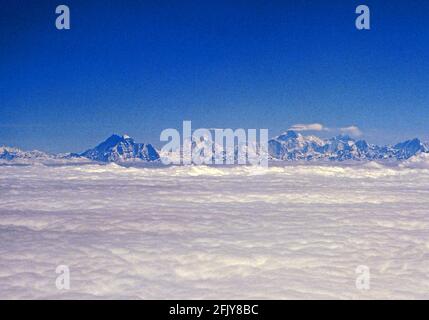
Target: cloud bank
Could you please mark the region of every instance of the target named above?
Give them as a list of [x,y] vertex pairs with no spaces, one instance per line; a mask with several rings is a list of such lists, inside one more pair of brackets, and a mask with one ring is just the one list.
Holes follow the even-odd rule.
[[289,130],[298,131],[296,132],[312,131],[316,131],[320,132],[323,131],[336,132],[349,135],[353,137],[359,137],[363,135],[363,133],[360,128],[354,125],[338,128],[331,128],[327,127],[320,123],[312,123],[308,124],[295,124],[290,127]]
[[288,130],[299,131],[325,131],[329,130],[322,125],[323,124],[317,123],[313,123],[311,124],[296,124],[289,128],[291,129]]
[[[350,166],[332,165],[286,165],[260,169],[249,167],[197,167],[125,168],[117,165],[17,166],[0,166],[0,299],[35,298],[83,298],[96,299],[119,298],[156,299],[326,299],[380,299],[429,298],[428,256],[429,200],[429,170],[383,166],[375,163]],[[371,274],[371,289],[364,292],[355,288],[356,268],[359,264],[369,266]],[[55,285],[57,265],[67,265],[70,269],[70,290],[58,290]]]
[[359,137],[363,135],[363,132],[356,126],[353,125],[351,126],[340,128],[341,133],[349,135],[353,137]]

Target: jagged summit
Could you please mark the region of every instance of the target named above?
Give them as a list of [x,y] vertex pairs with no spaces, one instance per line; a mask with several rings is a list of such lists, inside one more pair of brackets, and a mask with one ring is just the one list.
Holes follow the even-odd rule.
[[[122,135],[114,134],[109,137],[103,142],[96,146],[94,149],[98,149],[100,151],[105,150],[103,151],[107,151],[110,148],[122,142],[127,144],[127,140],[131,140],[130,143],[133,143],[133,139],[125,135]],[[89,151],[88,149],[86,152]]]
[[[269,140],[269,154],[271,159],[280,160],[330,160],[334,161],[355,160],[406,160],[417,155],[429,153],[429,144],[423,142],[417,138],[409,140],[393,145],[380,146],[371,144],[364,140],[356,140],[347,135],[341,135],[328,139],[322,139],[313,135],[306,136],[293,130],[289,130]],[[74,159],[83,157],[90,160],[105,162],[115,162],[138,161],[151,162],[160,159],[158,151],[150,144],[136,143],[134,139],[125,134],[113,134],[95,147],[79,154],[72,153],[52,155],[39,151],[23,151],[17,148],[7,147],[0,147],[0,160],[12,161],[16,159],[31,160],[62,159]]]
[[416,138],[415,139],[409,140],[406,141],[395,145],[394,148],[398,150],[398,157],[401,159],[407,159],[415,155],[421,151],[422,152],[429,152],[429,149],[420,139]]
[[159,159],[159,154],[151,144],[136,143],[132,138],[127,135],[122,135],[114,134],[98,145],[94,148],[83,152],[80,156],[96,161],[109,162],[139,161],[154,161]]
[[363,140],[356,140],[347,135],[341,135],[328,139],[323,139],[313,136],[305,136],[299,133],[292,131],[288,131],[274,138],[269,141],[269,154],[273,159],[284,160],[310,160],[325,159],[338,161],[351,160],[380,160],[387,159],[404,160],[421,153],[425,153],[429,152],[429,146],[423,143],[418,139],[409,140],[392,146],[379,146],[370,144]]
[[298,139],[302,137],[302,135],[293,130],[287,130],[287,131],[277,137],[278,140],[282,140],[284,141],[290,139]]
[[25,159],[44,159],[52,157],[53,156],[37,150],[31,151],[24,151],[18,148],[12,147],[1,146],[0,149],[0,159],[4,160]]

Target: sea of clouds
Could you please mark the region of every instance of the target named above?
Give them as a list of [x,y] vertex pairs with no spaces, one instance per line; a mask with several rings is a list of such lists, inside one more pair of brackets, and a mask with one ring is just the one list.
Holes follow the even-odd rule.
[[[124,298],[133,299],[245,299],[328,298],[351,299],[382,298],[429,298],[429,158],[419,157],[398,165],[366,163],[352,165],[316,164],[292,164],[271,166],[267,169],[241,166],[229,167],[188,166],[151,168],[93,164],[69,165],[0,165],[0,299]],[[70,268],[70,290],[59,290],[56,286],[56,267],[64,264]],[[355,285],[358,265],[366,265],[370,270],[370,290],[358,290]]]

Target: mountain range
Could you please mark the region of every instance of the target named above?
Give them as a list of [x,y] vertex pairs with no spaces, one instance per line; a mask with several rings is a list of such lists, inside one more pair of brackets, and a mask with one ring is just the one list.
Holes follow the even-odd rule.
[[321,139],[315,136],[305,136],[297,132],[290,130],[270,140],[269,141],[269,154],[273,159],[284,160],[311,160],[326,159],[335,161],[356,160],[380,160],[387,159],[404,160],[421,153],[425,153],[429,152],[429,144],[423,142],[418,139],[409,140],[395,145],[380,146],[368,143],[364,140],[356,140],[346,135],[341,135],[328,139]]
[[[287,161],[295,161],[302,160],[306,161],[317,160],[343,161],[348,160],[405,160],[422,153],[429,153],[429,144],[423,142],[416,138],[393,145],[380,146],[368,143],[364,140],[356,140],[346,135],[341,135],[328,139],[324,139],[311,135],[306,136],[296,131],[289,130],[284,133],[269,140],[268,145],[270,160]],[[17,148],[5,147],[0,147],[0,159],[5,160],[22,159],[26,160],[67,159],[85,159],[102,162],[128,162],[132,161],[155,162],[160,160],[160,152],[150,144],[138,143],[128,136],[114,134],[95,147],[81,153],[49,154],[39,151],[23,151]]]

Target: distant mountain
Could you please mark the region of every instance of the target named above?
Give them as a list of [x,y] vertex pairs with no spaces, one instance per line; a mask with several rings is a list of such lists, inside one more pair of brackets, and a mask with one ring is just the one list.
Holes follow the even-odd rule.
[[25,159],[45,159],[52,158],[53,156],[43,152],[39,151],[24,151],[20,149],[16,148],[8,147],[0,147],[0,159],[3,160]]
[[69,153],[53,154],[47,153],[40,151],[24,151],[18,148],[10,147],[0,147],[0,160],[13,161],[23,162],[25,163],[37,161],[38,162],[64,162],[73,161],[75,162],[88,161],[88,159],[82,158],[79,154]]
[[425,153],[429,152],[429,146],[428,144],[424,144],[423,142],[416,138],[416,139],[406,141],[398,144],[394,146],[394,150],[396,150],[395,157],[398,159],[407,159],[420,153]]
[[[328,139],[322,139],[314,135],[305,136],[298,132],[290,130],[268,141],[270,159],[289,161],[303,160],[307,161],[314,160],[329,160],[334,161],[357,160],[406,160],[422,154],[429,154],[429,144],[416,139],[408,140],[395,145],[381,146],[370,144],[363,140],[355,140],[345,134]],[[160,157],[159,153],[151,144],[137,143],[128,136],[114,134],[97,146],[82,153],[50,154],[39,151],[23,151],[17,148],[5,147],[0,147],[0,160],[10,161],[15,160],[22,160],[27,162],[32,160],[79,161],[122,162],[142,161],[147,162],[158,161]],[[223,148],[219,146],[213,146],[213,151],[225,158],[226,154],[222,152]],[[162,155],[168,158],[180,157],[181,149],[175,153]],[[205,143],[205,141],[192,141],[192,148]],[[236,146],[232,156],[236,159],[238,150]]]
[[418,139],[410,140],[391,146],[379,146],[367,143],[365,140],[355,140],[348,136],[342,135],[328,139],[321,139],[315,136],[306,136],[290,130],[270,140],[269,141],[269,153],[271,158],[281,160],[312,160],[325,159],[334,161],[357,160],[378,160],[387,159],[404,160],[421,153],[425,153],[429,152],[429,146],[423,143]]
[[149,144],[136,143],[133,139],[125,135],[121,136],[117,135],[112,135],[106,140],[94,148],[81,153],[49,154],[38,151],[23,151],[17,148],[5,147],[0,147],[0,160],[5,160],[9,161],[18,160],[23,160],[27,161],[34,160],[60,160],[64,161],[71,160],[75,161],[88,159],[93,161],[110,162],[141,161],[155,161],[159,159],[159,155],[155,148]]
[[114,134],[106,140],[94,148],[86,151],[79,155],[92,160],[104,162],[114,162],[137,161],[155,161],[160,158],[158,153],[154,147],[150,144],[137,143],[131,138],[129,136],[123,135],[122,136]]

